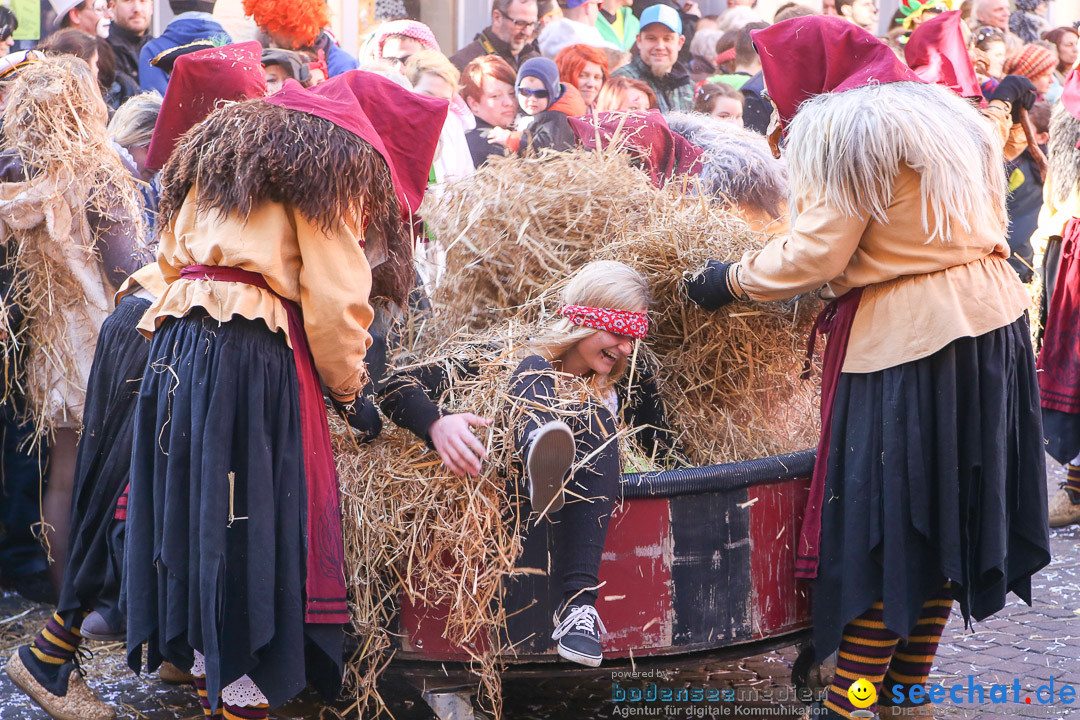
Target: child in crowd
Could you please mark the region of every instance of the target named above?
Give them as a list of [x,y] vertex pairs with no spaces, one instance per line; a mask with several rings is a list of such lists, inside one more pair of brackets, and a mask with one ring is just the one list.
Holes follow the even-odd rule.
[[706,83],[699,88],[695,95],[694,112],[701,113],[743,127],[743,112],[745,105],[745,99],[742,93],[727,83],[718,82],[714,83]]

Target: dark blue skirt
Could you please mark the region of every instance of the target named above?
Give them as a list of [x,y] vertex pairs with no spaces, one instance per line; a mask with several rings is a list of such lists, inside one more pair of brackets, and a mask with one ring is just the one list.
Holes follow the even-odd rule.
[[298,382],[294,359],[283,333],[272,333],[263,322],[237,318],[221,324],[198,310],[186,317],[164,319],[152,339],[149,366],[137,404],[131,476],[126,569],[128,664],[139,670],[145,643],[151,671],[164,659],[183,668],[191,667],[194,649],[205,655],[207,691],[215,699],[222,687],[248,674],[274,707],[297,695],[311,678],[328,695],[340,688],[343,632],[341,625],[305,625],[304,616],[306,498],[300,429]]
[[127,486],[130,468],[135,407],[149,353],[150,342],[135,329],[150,302],[133,296],[122,298],[115,310],[102,324],[88,381],[83,417],[83,428],[78,447],[71,512],[71,530],[68,559],[57,610],[67,623],[82,609],[97,609],[113,627],[122,627],[124,621],[119,609],[123,562],[125,521],[114,518],[118,500]]
[[837,390],[822,518],[821,566],[813,590],[814,640],[819,658],[837,649],[845,625],[878,601],[884,602],[884,622],[888,628],[906,639],[916,623],[922,604],[951,579],[965,621],[980,620],[1003,608],[1008,590],[1031,604],[1031,576],[1050,562],[1042,426],[1035,364],[1026,317],[976,338],[961,338],[929,357],[873,373],[841,375]]

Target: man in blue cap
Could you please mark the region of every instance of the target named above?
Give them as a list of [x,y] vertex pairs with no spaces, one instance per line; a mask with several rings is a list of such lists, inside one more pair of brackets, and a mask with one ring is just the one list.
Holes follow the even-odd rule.
[[663,113],[675,111],[691,111],[693,104],[693,88],[688,70],[679,60],[679,53],[685,43],[682,22],[678,11],[666,5],[659,4],[645,8],[640,19],[640,30],[637,36],[638,55],[627,65],[617,70],[612,74],[625,76],[646,82],[656,94],[659,110]]

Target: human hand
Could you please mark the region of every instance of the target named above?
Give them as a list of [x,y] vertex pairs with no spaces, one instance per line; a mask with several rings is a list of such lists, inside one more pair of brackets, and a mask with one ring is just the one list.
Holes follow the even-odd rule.
[[444,464],[455,474],[461,476],[476,475],[480,473],[483,461],[487,456],[487,450],[472,431],[472,427],[486,427],[492,425],[492,420],[470,413],[460,413],[442,417],[434,422],[429,429],[429,437]]
[[487,138],[489,143],[506,146],[510,136],[511,131],[505,128],[495,127],[488,131]]
[[683,11],[689,15],[695,16],[699,18],[702,16],[699,4],[691,0],[683,3]]

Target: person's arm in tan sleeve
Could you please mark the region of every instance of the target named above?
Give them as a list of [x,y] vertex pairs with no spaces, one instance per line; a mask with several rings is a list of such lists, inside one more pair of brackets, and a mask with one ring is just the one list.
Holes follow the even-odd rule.
[[792,222],[790,234],[777,237],[760,250],[747,252],[740,261],[729,269],[729,280],[735,295],[757,301],[784,299],[818,289],[843,273],[856,249],[869,222],[869,216],[848,217],[819,200],[806,207]]
[[297,212],[295,218],[301,261],[299,280],[302,310],[307,338],[318,373],[334,399],[344,402],[353,400],[366,381],[367,374],[364,359],[371,340],[368,330],[373,318],[373,309],[369,301],[371,286],[371,271],[355,227],[343,223],[330,234],[325,233]]
[[1019,156],[1027,147],[1027,140],[1021,125],[1013,122],[1011,104],[1001,99],[990,100],[986,108],[980,110],[981,114],[991,125],[996,136],[1000,138],[1006,161],[1012,160]]

